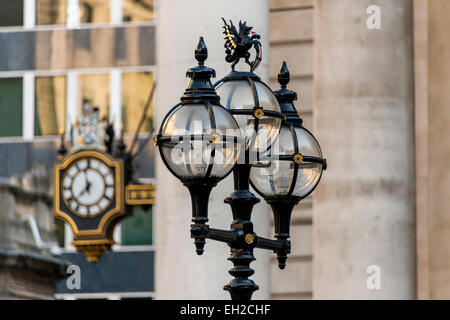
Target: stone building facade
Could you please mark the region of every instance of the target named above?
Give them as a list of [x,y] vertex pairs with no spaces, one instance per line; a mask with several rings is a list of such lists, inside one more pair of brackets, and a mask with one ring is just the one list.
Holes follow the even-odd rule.
[[[95,267],[84,259],[71,244],[72,232],[69,226],[54,221],[51,185],[28,190],[28,184],[22,184],[37,165],[44,169],[46,178],[50,181],[60,142],[60,131],[64,132],[67,148],[71,147],[72,130],[86,102],[99,109],[99,119],[112,123],[118,139],[121,125],[123,125],[125,143],[128,147],[134,137],[140,118],[144,119],[136,148],[141,150],[135,162],[136,176],[153,184],[153,151],[146,143],[153,130],[153,104],[143,116],[144,106],[154,83],[155,57],[155,26],[152,0],[15,0],[1,1],[0,22],[0,40],[2,47],[0,54],[0,179],[4,182],[1,186],[0,207],[0,247],[1,273],[1,294],[11,286],[22,292],[16,297],[29,298],[90,299],[153,298],[154,294],[153,283],[153,262],[152,215],[151,208],[146,211],[136,207],[132,216],[116,228],[114,251]],[[34,217],[38,231],[44,242],[58,240],[62,254],[58,258],[78,265],[81,272],[81,288],[69,288],[63,279],[56,285],[56,278],[42,279],[43,267],[53,272],[51,252],[34,244],[33,232],[21,218],[24,212]],[[109,280],[118,269],[125,274],[110,286]],[[27,274],[33,288],[26,288],[21,282]],[[38,254],[43,254],[51,260],[35,261]],[[126,267],[135,269],[148,270],[148,273],[127,271]],[[47,280],[45,291],[37,279]],[[13,270],[22,273],[12,275]],[[122,264],[125,256],[128,263]],[[6,272],[11,281],[7,282]],[[63,275],[68,276],[64,268]],[[33,294],[33,290],[42,292]]]
[[[272,296],[304,292],[304,288],[311,288],[312,296],[318,299],[336,298],[399,299],[450,299],[447,234],[449,205],[446,199],[450,182],[445,165],[449,156],[448,140],[449,73],[450,42],[445,35],[449,28],[450,4],[446,0],[364,1],[328,1],[324,0],[308,1],[271,0],[271,65],[282,57],[302,64],[300,69],[311,74],[310,86],[296,88],[302,98],[298,104],[299,112],[310,109],[305,115],[306,122],[317,136],[330,165],[313,197],[311,227],[312,233],[302,232],[300,248],[308,248],[310,266],[300,270],[288,269],[283,276],[274,272],[272,276]],[[367,285],[371,266],[379,267],[381,286],[379,290],[370,290]],[[373,13],[368,6],[378,6],[380,15],[381,29],[367,28],[367,22]],[[270,74],[275,73],[275,65]]]
[[[445,200],[449,181],[445,164],[448,158],[448,86],[450,43],[445,37],[448,26],[449,2],[444,0],[403,0],[399,1],[367,0],[273,0],[257,2],[258,9],[267,5],[268,20],[252,18],[248,11],[245,18],[258,26],[261,35],[270,37],[268,76],[272,88],[278,87],[275,80],[282,61],[286,61],[293,77],[290,87],[298,92],[300,99],[296,104],[308,128],[317,136],[330,165],[314,195],[299,205],[293,216],[293,253],[284,272],[278,271],[272,256],[270,273],[261,287],[272,298],[361,299],[409,299],[448,298],[450,269],[447,265],[448,248],[446,244],[448,204]],[[218,255],[211,260],[203,260],[202,273],[210,274],[207,265],[214,270],[213,279],[217,279]],[[191,26],[192,33],[206,35],[218,42],[215,28],[211,34],[204,28]],[[184,69],[189,65],[189,49],[195,41],[193,35],[182,48],[188,52],[182,60]],[[368,22],[378,11],[381,29],[369,27]],[[225,8],[219,7],[206,10],[212,16],[228,13]],[[378,275],[381,283],[379,288],[371,288],[367,281]],[[216,62],[216,52],[208,64],[220,70],[223,61]],[[188,196],[174,183],[178,198]],[[220,287],[217,280],[206,281],[208,287]],[[199,4],[193,3],[189,16],[196,14]],[[185,83],[176,83],[177,92],[182,92]],[[173,205],[158,212],[176,210]],[[256,266],[257,274],[266,272]],[[173,81],[182,81],[172,75]],[[162,196],[157,203],[165,202]]]
[[[287,62],[291,77],[289,88],[297,92],[298,100],[295,104],[306,128],[313,130],[313,116],[314,112],[313,97],[313,83],[314,15],[314,1],[278,1],[269,2],[270,18],[270,53],[269,57],[270,71],[270,86],[274,89],[279,87],[277,80],[277,74],[280,69],[282,60]],[[275,258],[271,262],[271,299],[312,299],[312,270],[313,254],[312,241],[313,201],[314,193],[309,197],[303,200],[296,206],[292,215],[291,230],[292,254],[290,255],[287,269],[283,272],[279,271]]]

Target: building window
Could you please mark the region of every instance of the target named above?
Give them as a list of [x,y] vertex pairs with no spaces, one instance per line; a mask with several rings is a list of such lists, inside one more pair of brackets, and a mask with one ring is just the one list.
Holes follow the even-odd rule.
[[[153,72],[124,72],[122,75],[122,121],[124,125],[124,129],[126,133],[135,133],[137,129],[143,113],[145,105],[153,86]],[[153,128],[153,101],[152,101],[146,113],[143,125],[140,132],[152,132]]]
[[109,119],[109,74],[86,74],[84,75],[79,75],[78,78],[79,87],[78,104],[78,110],[77,114],[82,114],[84,105],[89,104],[93,108],[98,108],[99,112],[99,120]]
[[23,107],[22,103],[23,93],[23,78],[0,78],[0,137],[11,137],[22,136],[23,118],[22,120],[23,112]]
[[80,21],[82,24],[91,23],[110,23],[110,0],[79,0],[80,8]]
[[37,0],[36,5],[36,25],[66,24],[66,14],[67,10],[66,3],[67,0]]
[[140,206],[133,206],[133,212],[132,216],[125,218],[121,224],[121,245],[152,245],[152,206],[146,211]]
[[153,0],[122,0],[123,8],[123,22],[136,22],[149,21],[153,21],[154,17],[153,4]]
[[66,76],[56,76],[54,77],[35,77],[35,84],[36,95],[35,102],[35,136],[39,136],[58,135],[60,130],[64,129],[66,120],[65,118],[66,100]]
[[23,0],[0,0],[0,26],[23,26],[23,19],[24,15],[23,10]]

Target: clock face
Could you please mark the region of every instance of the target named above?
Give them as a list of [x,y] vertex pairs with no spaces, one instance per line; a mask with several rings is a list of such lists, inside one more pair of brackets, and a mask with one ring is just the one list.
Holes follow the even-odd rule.
[[73,212],[83,217],[90,217],[95,216],[101,213],[110,206],[115,196],[115,181],[112,169],[99,159],[93,158],[81,158],[70,165],[67,169],[63,177],[62,184],[62,197],[66,205]]

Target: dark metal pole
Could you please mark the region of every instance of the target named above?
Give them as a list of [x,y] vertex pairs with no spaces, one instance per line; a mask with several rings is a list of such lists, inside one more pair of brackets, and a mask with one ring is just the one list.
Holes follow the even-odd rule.
[[229,292],[232,300],[251,300],[253,292],[259,289],[257,285],[249,277],[254,274],[254,270],[250,266],[251,262],[256,260],[253,254],[253,250],[256,245],[255,236],[253,229],[253,224],[250,220],[253,206],[260,201],[258,198],[249,191],[249,180],[251,165],[247,164],[237,164],[234,169],[234,178],[235,190],[230,196],[225,199],[225,203],[230,204],[234,219],[231,225],[231,230],[239,231],[245,235],[243,241],[233,244],[230,255],[228,259],[232,262],[234,267],[228,271],[234,278],[223,288]]

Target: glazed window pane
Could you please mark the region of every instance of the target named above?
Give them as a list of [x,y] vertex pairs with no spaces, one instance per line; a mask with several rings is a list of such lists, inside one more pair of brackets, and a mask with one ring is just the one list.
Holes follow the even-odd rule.
[[36,25],[66,24],[67,9],[66,4],[67,0],[37,0],[36,5]]
[[39,136],[58,135],[60,130],[65,130],[66,114],[66,76],[56,76],[54,77],[35,77],[35,135]]
[[122,7],[123,13],[123,22],[138,22],[153,21],[154,17],[154,11],[153,0],[122,0],[123,8]]
[[80,8],[80,23],[106,23],[110,22],[110,0],[79,0]]
[[[122,75],[122,121],[124,125],[124,129],[126,133],[135,133],[141,120],[146,102],[154,85],[153,72],[124,72]],[[153,118],[154,102],[151,101],[146,113],[143,125],[140,131],[141,133],[152,132],[153,128]]]
[[23,109],[22,102],[23,78],[1,78],[0,81],[0,137],[17,137],[22,136]]
[[24,13],[23,2],[22,0],[0,0],[0,27],[13,26],[22,26],[23,24]]

